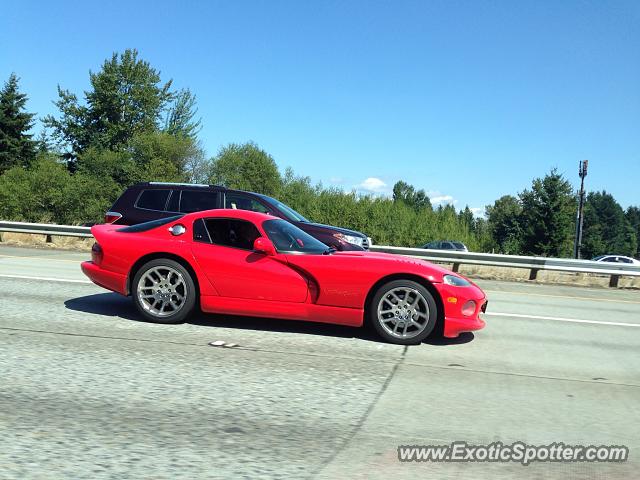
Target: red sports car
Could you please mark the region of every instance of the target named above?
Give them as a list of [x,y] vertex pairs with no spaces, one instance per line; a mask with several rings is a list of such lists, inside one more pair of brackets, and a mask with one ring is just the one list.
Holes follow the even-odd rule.
[[98,225],[91,228],[96,241],[92,249],[92,260],[82,263],[82,271],[97,285],[124,295],[131,295],[140,314],[148,320],[164,323],[177,323],[185,320],[198,304],[204,312],[324,322],[358,327],[369,323],[385,341],[401,344],[419,343],[436,329],[446,337],[456,337],[462,332],[481,329],[485,325],[478,315],[486,309],[486,297],[482,290],[466,278],[438,266],[417,259],[389,254],[353,251],[337,252],[284,220],[260,213],[238,210],[210,210],[148,222],[134,226]]

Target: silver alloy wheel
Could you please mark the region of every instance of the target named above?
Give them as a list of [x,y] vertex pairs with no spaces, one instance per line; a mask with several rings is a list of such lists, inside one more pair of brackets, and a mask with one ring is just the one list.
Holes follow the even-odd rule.
[[428,304],[425,298],[418,290],[408,287],[396,287],[386,292],[379,301],[377,308],[377,317],[378,321],[384,330],[389,334],[394,337],[402,339],[410,339],[415,337],[422,333],[428,325],[430,313]]
[[172,267],[166,266],[156,266],[146,271],[140,278],[137,285],[137,295],[140,305],[153,316],[162,317],[166,317],[174,314],[181,310],[184,305],[187,298],[187,290],[185,281],[181,273]]

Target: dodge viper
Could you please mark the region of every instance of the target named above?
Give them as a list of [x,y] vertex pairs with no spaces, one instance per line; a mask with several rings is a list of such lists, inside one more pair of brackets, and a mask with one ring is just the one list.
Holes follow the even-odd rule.
[[232,209],[202,211],[124,227],[119,225],[95,225],[91,230],[96,242],[92,248],[92,260],[82,263],[82,271],[97,285],[124,295],[130,295],[141,316],[148,320],[164,323],[182,323],[198,305],[203,312],[324,322],[359,327],[368,324],[386,341],[399,344],[419,343],[432,333],[438,332],[446,337],[456,337],[462,332],[477,330],[485,326],[479,314],[486,309],[487,301],[482,290],[463,276],[424,261],[398,255],[360,251],[335,251],[288,222],[262,213]]

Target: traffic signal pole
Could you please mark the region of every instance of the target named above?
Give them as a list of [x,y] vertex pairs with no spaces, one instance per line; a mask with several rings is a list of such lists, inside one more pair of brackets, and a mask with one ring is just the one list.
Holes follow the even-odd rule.
[[579,161],[579,176],[581,180],[581,184],[579,194],[579,203],[576,221],[576,232],[574,246],[574,258],[579,259],[581,255],[583,220],[584,196],[585,198],[584,185],[584,178],[587,176],[588,160]]

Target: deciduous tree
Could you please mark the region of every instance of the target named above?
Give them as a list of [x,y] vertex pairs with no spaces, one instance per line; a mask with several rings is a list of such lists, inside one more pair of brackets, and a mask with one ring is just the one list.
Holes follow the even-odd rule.
[[404,181],[400,180],[394,184],[393,191],[393,200],[396,201],[402,202],[414,209],[419,210],[425,208],[432,211],[432,205],[429,198],[423,189],[417,190],[411,185]]
[[172,80],[161,82],[160,73],[147,62],[138,58],[138,51],[129,49],[119,55],[115,52],[111,58],[104,62],[100,71],[96,73],[90,72],[90,89],[84,93],[84,102],[80,103],[77,96],[69,91],[58,87],[58,100],[54,102],[60,111],[59,118],[49,115],[44,120],[44,124],[51,128],[54,136],[66,149],[65,157],[70,160],[73,169],[78,157],[91,147],[119,151],[129,147],[131,139],[138,135],[159,130],[161,120],[168,104],[174,97],[170,89]]
[[495,248],[498,252],[508,254],[517,254],[521,251],[523,239],[523,229],[521,224],[522,208],[520,201],[515,197],[511,195],[505,195],[494,202],[494,204],[486,207],[487,227]]
[[282,187],[282,179],[274,159],[265,151],[252,142],[241,144],[229,144],[221,148],[217,155],[212,160],[210,179],[210,183],[221,184],[234,189],[247,190],[270,195],[276,195]]
[[201,119],[194,119],[197,113],[196,102],[196,97],[187,89],[183,89],[176,94],[174,99],[169,108],[166,119],[164,131],[173,135],[182,136],[186,136],[195,141],[201,127]]

